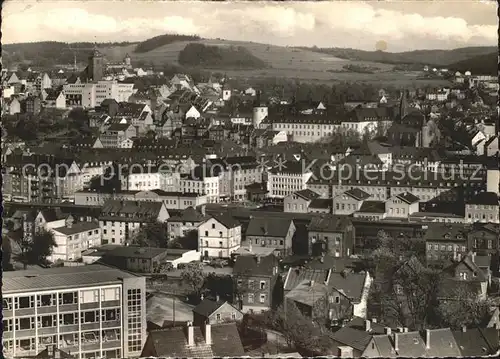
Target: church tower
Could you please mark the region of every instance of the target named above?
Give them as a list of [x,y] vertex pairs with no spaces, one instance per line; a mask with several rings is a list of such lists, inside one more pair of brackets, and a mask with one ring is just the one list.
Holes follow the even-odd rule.
[[123,61],[124,61],[125,66],[128,68],[132,67],[131,66],[131,59],[128,53],[127,53]]
[[399,109],[399,113],[400,123],[404,117],[406,117],[409,112],[408,98],[408,94],[406,90],[407,89],[403,89],[401,95]]
[[88,80],[97,82],[103,80],[104,66],[104,58],[102,54],[95,48],[88,59]]

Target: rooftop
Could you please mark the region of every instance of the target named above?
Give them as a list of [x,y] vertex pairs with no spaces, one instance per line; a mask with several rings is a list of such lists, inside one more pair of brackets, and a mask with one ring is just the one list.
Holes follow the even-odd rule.
[[122,283],[124,278],[137,278],[138,276],[113,268],[103,265],[89,265],[85,266],[65,267],[50,268],[41,270],[11,271],[3,273],[3,285],[2,290],[3,294],[44,291],[45,290],[54,290],[101,285],[116,284]]

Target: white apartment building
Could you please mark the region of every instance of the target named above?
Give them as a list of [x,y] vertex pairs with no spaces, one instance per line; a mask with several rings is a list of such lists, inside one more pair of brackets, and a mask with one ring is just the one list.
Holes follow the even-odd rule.
[[133,93],[133,84],[123,83],[119,83],[116,81],[100,81],[92,83],[82,83],[78,81],[75,83],[63,85],[63,89],[66,96],[66,103],[68,107],[73,107],[94,108],[102,103],[106,99],[113,99],[119,102],[126,102]]
[[51,230],[54,236],[55,241],[57,245],[53,250],[52,254],[47,259],[53,262],[58,260],[67,261],[72,261],[80,259],[82,256],[82,252],[92,247],[101,245],[101,229],[98,222],[81,222],[73,223],[72,218],[68,218],[64,226],[53,228]]
[[269,171],[268,176],[267,188],[269,197],[274,198],[284,198],[292,194],[301,190],[307,189],[307,183],[312,176],[312,172],[302,167],[302,162],[286,162],[282,168],[276,167]]
[[199,250],[204,258],[209,258],[213,257],[220,258],[230,258],[231,254],[241,247],[241,224],[228,214],[224,214],[212,215],[210,218],[198,226]]
[[121,178],[121,188],[125,190],[138,191],[150,191],[158,189],[165,191],[174,191],[179,188],[180,174],[176,172],[166,171],[162,171],[157,168],[150,168],[143,166],[146,168],[138,168],[137,172],[134,168],[131,168],[132,173],[122,173]]
[[156,222],[164,223],[170,217],[164,202],[148,201],[139,201],[121,200],[109,199],[103,206],[99,219],[99,223],[102,230],[102,244],[123,244],[128,243],[138,231],[141,226]]
[[[271,128],[275,131],[285,131],[292,141],[304,143],[309,142],[315,142],[325,137],[332,135],[340,130],[340,123],[337,123],[329,117],[325,116],[304,115],[302,116],[297,116],[275,119],[271,123]],[[260,123],[264,124],[265,121]]]
[[196,193],[202,195],[206,195],[208,203],[218,203],[220,198],[219,183],[219,177],[208,173],[201,175],[197,176],[195,172],[195,175],[181,175],[179,182],[179,191],[185,193]]
[[3,321],[3,336],[4,358],[12,358],[35,357],[46,349],[57,350],[73,355],[78,359],[89,358],[122,358],[139,357],[147,336],[146,309],[146,291],[145,278],[102,265],[88,265],[84,266],[48,268],[42,271],[34,270],[5,272],[2,279]]

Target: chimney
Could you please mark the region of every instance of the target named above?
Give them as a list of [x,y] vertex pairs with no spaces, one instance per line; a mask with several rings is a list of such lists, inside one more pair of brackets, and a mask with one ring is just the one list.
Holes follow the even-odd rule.
[[371,330],[371,321],[369,320],[365,320],[365,330],[366,332],[370,332]]
[[375,323],[377,323],[377,318],[372,318],[372,322]]
[[313,287],[314,285],[314,280],[311,280],[310,282],[310,286]]
[[403,333],[403,327],[398,327],[397,329],[399,330],[397,330],[399,333]]
[[406,327],[404,327],[403,330],[404,333],[408,333],[408,328]]
[[463,333],[465,333],[467,331],[467,327],[464,325],[462,325],[462,329],[461,327]]
[[390,327],[385,327],[384,330],[385,334],[389,336],[391,335],[392,331]]
[[219,302],[220,301],[220,297],[217,293],[216,298],[216,302]]
[[399,335],[398,333],[394,333],[394,348],[397,353],[399,350]]
[[202,215],[205,216],[206,214],[206,206],[207,205],[203,204],[200,209]]
[[193,327],[191,322],[188,322],[188,328],[187,326],[188,332],[188,346],[193,346],[194,344],[194,327]]
[[205,300],[204,299],[204,295],[202,293],[200,296],[201,301]]
[[426,349],[430,349],[430,337],[431,331],[428,329],[426,329]]
[[322,255],[320,258],[320,263],[324,263],[324,258]]
[[475,262],[476,253],[474,252],[471,253],[471,258],[472,262],[476,263]]
[[205,325],[205,340],[207,345],[211,345],[212,344],[211,331],[211,325],[207,322]]

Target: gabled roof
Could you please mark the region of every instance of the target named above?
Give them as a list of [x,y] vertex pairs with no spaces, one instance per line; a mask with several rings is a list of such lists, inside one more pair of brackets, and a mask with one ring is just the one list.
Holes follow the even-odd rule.
[[294,288],[286,295],[286,299],[290,299],[296,302],[309,306],[313,306],[317,301],[322,299],[325,296],[329,294],[330,290],[328,286],[323,282],[317,282],[309,280],[303,280]]
[[292,193],[306,200],[308,200],[310,201],[315,199],[319,197],[319,194],[309,189],[306,189],[298,191],[294,193]]
[[224,213],[212,214],[211,217],[222,224],[227,228],[234,228],[240,226],[241,224],[234,218],[228,213]]
[[[435,329],[429,330],[429,337],[430,341],[429,349],[427,349],[427,356],[437,357],[441,358],[448,357],[457,357],[461,355],[461,352],[458,345],[452,332],[449,328],[441,328],[439,329]],[[422,337],[426,336],[426,332],[422,332]]]
[[205,221],[206,217],[191,206],[183,210],[179,215],[175,216],[170,217],[167,222],[191,222],[195,223]]
[[487,278],[484,272],[478,266],[474,261],[472,255],[465,255],[461,260],[454,263],[448,267],[444,269],[444,271],[454,276],[457,267],[462,264],[466,266],[471,272],[475,273],[475,277],[470,278],[470,280],[475,281],[486,282]]
[[236,260],[233,268],[233,272],[235,275],[252,276],[268,276],[270,277],[274,275],[274,268],[278,266],[278,262],[277,258],[273,255],[263,256],[255,256],[247,255],[245,256],[239,255]]
[[317,198],[311,201],[309,205],[309,208],[314,209],[328,209],[332,207],[332,203],[331,199]]
[[312,218],[308,225],[308,231],[329,232],[343,232],[350,223],[349,219],[342,216],[325,215],[323,216],[316,216]]
[[358,188],[353,188],[343,193],[359,201],[363,201],[371,196],[371,195],[362,190]]
[[286,291],[291,290],[299,284],[305,280],[311,281],[312,280],[316,282],[325,282],[328,278],[329,270],[305,269],[297,267],[298,268],[290,268],[285,279],[284,284],[284,290]]
[[214,301],[207,298],[204,298],[193,310],[193,312],[201,315],[205,317],[209,317],[211,315],[216,311],[223,306],[227,305],[232,307],[235,309],[231,304],[226,301]]
[[356,303],[360,302],[361,300],[366,279],[366,273],[349,273],[346,271],[341,272],[331,272],[327,282],[328,286],[334,288],[339,291],[343,293],[347,298]]
[[406,192],[396,195],[397,198],[407,203],[408,204],[412,204],[419,201],[420,200],[419,197],[416,196],[409,192]]
[[462,356],[465,357],[478,357],[496,353],[499,348],[499,339],[498,330],[494,328],[474,328],[472,329],[466,329],[466,331],[453,331],[453,335]]
[[289,219],[281,218],[251,218],[246,231],[246,236],[265,236],[270,237],[283,238],[287,236],[290,227],[293,223],[293,220]]
[[363,202],[358,212],[363,213],[377,213],[381,214],[385,213],[386,210],[384,201],[370,200],[368,200]]

